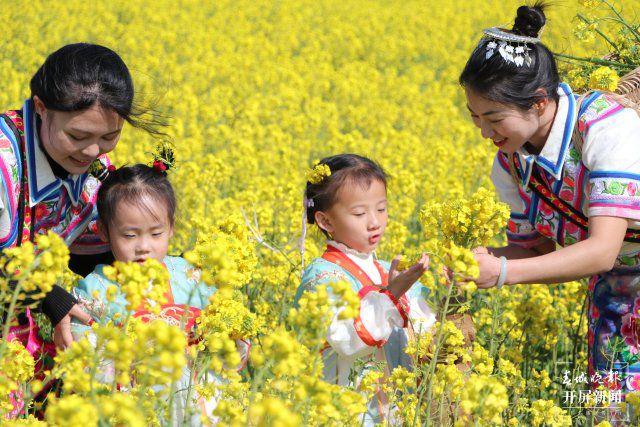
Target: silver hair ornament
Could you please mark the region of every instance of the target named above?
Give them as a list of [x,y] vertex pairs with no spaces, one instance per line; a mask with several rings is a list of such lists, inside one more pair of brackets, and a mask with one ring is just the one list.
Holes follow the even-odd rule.
[[490,40],[486,45],[485,59],[487,60],[493,56],[497,51],[504,60],[519,67],[524,65],[529,66],[533,63],[529,52],[531,49],[526,43],[540,43],[539,38],[518,35],[507,32],[497,27],[492,27],[483,31],[486,36],[483,40]]

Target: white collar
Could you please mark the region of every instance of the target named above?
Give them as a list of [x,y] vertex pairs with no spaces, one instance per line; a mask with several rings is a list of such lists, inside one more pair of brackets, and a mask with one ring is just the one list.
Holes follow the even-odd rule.
[[548,137],[539,155],[530,154],[522,146],[517,153],[518,153],[516,165],[520,168],[523,186],[528,185],[532,170],[532,165],[534,162],[551,174],[554,178],[559,179],[561,175],[563,167],[569,148],[577,115],[576,100],[571,88],[565,83],[560,83],[558,90],[559,99],[557,105],[557,111]]
[[353,249],[342,243],[334,240],[327,240],[327,244],[332,246],[344,253],[348,255],[352,255],[360,259],[365,260],[369,260],[373,261],[374,257],[374,253],[363,253]]
[[382,284],[382,278],[375,261],[375,253],[370,253],[368,254],[359,252],[339,242],[332,240],[327,241],[327,245],[334,247],[343,253],[361,269],[363,270],[366,275],[370,278],[373,283],[378,284]]

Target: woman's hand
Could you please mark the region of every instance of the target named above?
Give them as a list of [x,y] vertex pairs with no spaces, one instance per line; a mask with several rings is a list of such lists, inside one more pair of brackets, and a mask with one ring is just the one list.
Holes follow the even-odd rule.
[[489,252],[487,248],[483,246],[479,246],[472,249],[472,253],[475,255],[484,254],[489,254]]
[[71,345],[73,341],[73,337],[71,333],[71,316],[79,320],[86,325],[90,325],[91,318],[87,313],[82,310],[78,304],[75,304],[66,316],[61,319],[59,323],[55,326],[53,334],[53,339],[56,346],[57,347],[64,350]]
[[479,277],[474,279],[478,288],[486,289],[495,286],[497,282],[500,273],[501,263],[500,259],[492,255],[488,253],[474,253],[475,260],[477,261],[479,270]]
[[406,293],[411,287],[427,270],[429,266],[429,258],[426,254],[422,254],[420,260],[415,264],[406,270],[399,272],[397,270],[397,266],[401,258],[399,255],[392,261],[389,272],[389,283],[387,288],[394,296],[397,299]]

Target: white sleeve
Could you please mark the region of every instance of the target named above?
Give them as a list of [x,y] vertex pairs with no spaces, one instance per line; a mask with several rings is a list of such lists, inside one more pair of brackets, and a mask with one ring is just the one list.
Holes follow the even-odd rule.
[[408,316],[412,322],[413,328],[416,333],[425,332],[429,330],[436,322],[436,314],[427,303],[425,299],[420,297],[408,297],[409,305],[409,311]]
[[639,142],[640,132],[640,119],[634,110],[622,107],[604,97],[595,102],[601,101],[603,110],[592,111],[592,107],[589,107],[578,123],[583,134],[584,143],[582,153],[582,160],[589,173],[588,195],[589,199],[589,216],[612,216],[621,217],[640,222],[640,146]]
[[341,310],[336,313],[329,327],[327,335],[327,341],[338,355],[345,357],[360,357],[371,353],[384,344],[395,327],[403,327],[404,321],[400,313],[391,299],[386,294],[371,290],[360,299],[360,313],[356,319],[349,319],[339,320],[338,316]]

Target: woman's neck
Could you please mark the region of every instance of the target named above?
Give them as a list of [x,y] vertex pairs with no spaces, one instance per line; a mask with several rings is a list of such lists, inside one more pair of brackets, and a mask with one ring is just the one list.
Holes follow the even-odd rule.
[[531,154],[540,154],[550,134],[558,109],[558,103],[554,100],[551,99],[540,116],[540,125],[537,131],[524,146]]
[[61,179],[65,179],[69,176],[69,172],[64,169],[63,167],[53,160],[53,159],[46,150],[41,140],[40,136],[41,132],[40,131],[42,123],[40,117],[36,113],[36,128],[38,132],[38,143],[39,147],[44,154],[51,168],[53,173],[57,178]]

